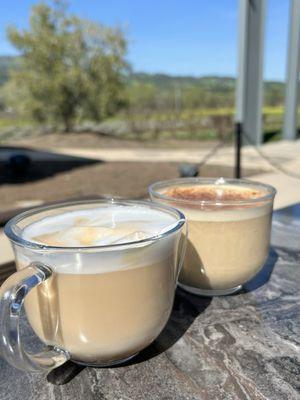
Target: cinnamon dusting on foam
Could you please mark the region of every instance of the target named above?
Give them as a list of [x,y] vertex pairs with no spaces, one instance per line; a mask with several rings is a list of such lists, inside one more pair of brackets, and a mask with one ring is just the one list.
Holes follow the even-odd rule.
[[234,202],[237,201],[241,201],[257,199],[263,197],[264,193],[260,190],[252,189],[244,187],[242,188],[234,186],[212,185],[205,185],[201,186],[177,186],[169,188],[161,193],[176,200],[193,201],[200,201],[198,202],[207,201],[222,201],[226,202],[230,201]]

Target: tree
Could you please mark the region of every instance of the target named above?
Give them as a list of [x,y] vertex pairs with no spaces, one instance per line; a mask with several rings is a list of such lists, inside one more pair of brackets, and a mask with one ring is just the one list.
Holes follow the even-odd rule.
[[130,108],[132,110],[135,112],[142,112],[150,110],[156,110],[156,103],[157,91],[154,85],[148,83],[144,83],[134,80],[128,85],[127,92],[128,90],[128,96]]
[[115,113],[125,102],[124,80],[127,74],[128,66],[125,59],[126,51],[126,40],[123,32],[117,27],[112,28],[80,19],[72,15],[68,15],[66,7],[61,1],[55,1],[53,7],[40,3],[33,6],[30,18],[30,29],[22,31],[12,27],[8,29],[8,38],[21,54],[19,68],[12,73],[5,89],[8,102],[20,112],[40,122],[49,122],[53,124],[63,124],[65,131],[70,130],[75,119],[80,117],[99,121],[104,118]]

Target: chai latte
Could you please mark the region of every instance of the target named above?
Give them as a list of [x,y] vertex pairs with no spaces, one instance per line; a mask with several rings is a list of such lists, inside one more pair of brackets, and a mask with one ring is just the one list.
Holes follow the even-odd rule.
[[[258,187],[219,183],[221,184],[190,184],[170,186],[160,191],[161,196],[159,200],[179,209],[184,213],[188,221],[188,241],[184,265],[178,281],[186,287],[199,289],[208,294],[211,290],[219,293],[231,291],[250,280],[261,268],[267,259],[269,248],[273,200],[262,200],[266,194],[264,190]],[[156,200],[155,193],[151,196]]]
[[[29,264],[31,260],[43,262],[54,270],[54,275],[31,291],[26,298],[25,307],[29,321],[35,332],[44,343],[59,346],[70,353],[72,359],[89,364],[108,363],[131,356],[147,346],[156,338],[168,320],[172,307],[176,277],[177,247],[180,233],[175,232],[159,240],[140,242],[133,248],[126,243],[153,237],[177,222],[175,217],[161,211],[140,206],[130,207],[120,207],[112,205],[108,207],[65,212],[60,215],[41,219],[25,228],[23,234],[24,239],[49,246],[56,246],[59,250],[41,254],[17,254],[18,269]],[[100,249],[93,246],[114,245],[123,243],[124,247],[115,249],[111,247]],[[74,247],[79,248],[71,258],[69,250]],[[86,250],[81,252],[80,247]]]

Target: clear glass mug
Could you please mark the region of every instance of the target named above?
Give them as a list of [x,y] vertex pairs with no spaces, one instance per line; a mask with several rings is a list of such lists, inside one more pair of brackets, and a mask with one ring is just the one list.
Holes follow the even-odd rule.
[[[240,179],[208,178],[182,178],[154,183],[149,188],[150,197],[154,201],[174,207],[183,212],[187,219],[189,234],[184,264],[179,277],[179,286],[191,293],[205,296],[224,295],[239,291],[245,283],[255,276],[263,266],[268,256],[269,250],[273,202],[276,191],[272,186],[249,180]],[[167,194],[171,189],[186,189],[210,187],[217,197],[204,200],[176,198]],[[225,198],[224,194],[226,189],[235,187],[261,193],[255,198]]]
[[[15,256],[17,271],[3,283],[0,292],[0,346],[2,355],[9,363],[17,368],[34,372],[47,372],[69,360],[85,365],[100,366],[114,365],[130,359],[154,340],[164,328],[171,312],[178,275],[184,256],[184,247],[181,240],[182,229],[186,226],[184,215],[177,210],[150,202],[132,201],[97,200],[64,203],[40,208],[22,213],[9,221],[5,227],[5,232],[11,242]],[[161,232],[150,238],[126,243],[88,247],[59,247],[42,245],[24,239],[21,234],[27,226],[46,217],[59,215],[65,212],[100,207],[111,207],[112,205],[131,208],[137,206],[157,210],[172,216],[175,221]],[[24,349],[20,332],[20,315],[23,303],[25,303],[26,316],[34,332],[46,346],[44,351],[37,354],[31,354]],[[85,273],[88,266],[89,272]]]

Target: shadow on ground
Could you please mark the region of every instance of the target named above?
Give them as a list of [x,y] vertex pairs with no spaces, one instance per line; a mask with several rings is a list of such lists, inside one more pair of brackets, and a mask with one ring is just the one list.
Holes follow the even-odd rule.
[[59,173],[89,165],[91,165],[102,162],[99,160],[95,160],[86,158],[71,156],[44,151],[36,150],[28,148],[0,147],[0,184],[8,184],[23,183],[41,180]]

